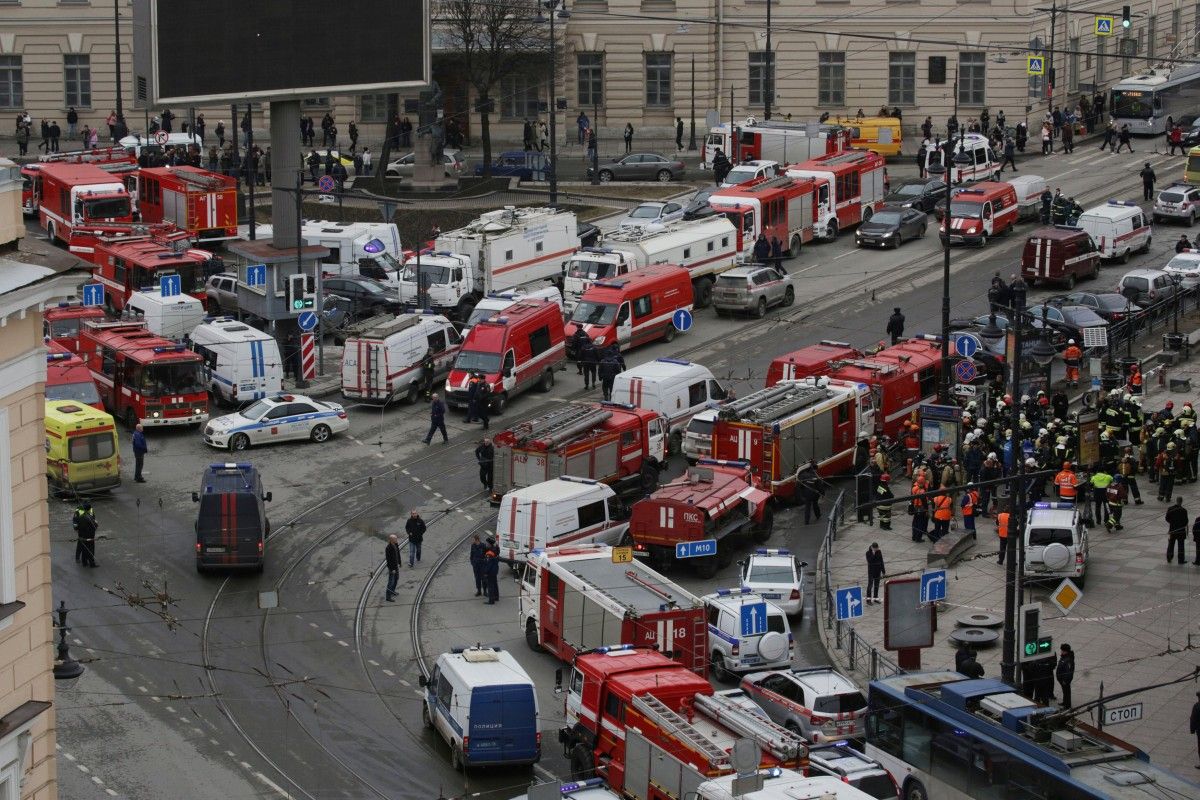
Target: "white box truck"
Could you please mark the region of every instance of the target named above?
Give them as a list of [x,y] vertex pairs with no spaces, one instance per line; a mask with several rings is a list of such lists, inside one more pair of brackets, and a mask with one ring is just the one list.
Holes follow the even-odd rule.
[[[432,387],[448,374],[460,349],[463,341],[455,327],[443,316],[430,313],[405,313],[345,340],[342,363],[342,393],[345,398],[381,403],[400,397],[411,403],[418,400],[427,380]],[[424,375],[423,362],[427,353],[433,361],[433,376]]]
[[[397,289],[404,256],[397,226],[393,223],[370,223],[366,222],[344,223],[321,220],[305,220],[301,226],[301,238],[306,245],[326,247],[330,253],[319,261],[325,273],[368,277],[379,281],[392,289]],[[266,239],[273,236],[272,226],[259,226],[255,229],[257,238]]]

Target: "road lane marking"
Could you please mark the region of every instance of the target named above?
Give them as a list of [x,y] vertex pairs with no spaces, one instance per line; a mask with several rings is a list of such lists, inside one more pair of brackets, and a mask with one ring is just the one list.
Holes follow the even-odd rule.
[[382,672],[386,675],[390,677],[395,677],[395,673],[390,670],[385,668],[386,669],[382,669]]

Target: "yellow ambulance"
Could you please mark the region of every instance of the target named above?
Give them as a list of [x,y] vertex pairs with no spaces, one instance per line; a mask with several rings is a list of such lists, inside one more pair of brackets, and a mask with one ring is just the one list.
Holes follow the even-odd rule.
[[872,151],[886,158],[900,155],[902,143],[901,119],[893,117],[839,117],[830,121],[851,129],[851,148]]
[[118,441],[114,420],[112,416],[85,403],[66,400],[45,402],[45,423],[48,479],[53,487],[77,492],[108,490],[120,484],[120,461]]

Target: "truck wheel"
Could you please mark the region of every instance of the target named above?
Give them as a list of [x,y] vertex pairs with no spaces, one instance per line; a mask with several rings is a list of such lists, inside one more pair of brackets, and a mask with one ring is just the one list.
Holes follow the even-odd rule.
[[827,234],[826,238],[832,240],[836,239],[838,235],[838,223],[836,219],[829,222],[827,228]]
[[1122,264],[1128,264],[1130,259],[1130,250],[1126,249],[1122,255],[1121,260]]
[[594,773],[594,765],[591,751],[582,743],[577,743],[572,747],[569,760],[572,780],[585,780],[591,778]]
[[408,404],[416,404],[420,398],[421,388],[417,383],[411,383],[405,397]]
[[670,343],[674,341],[677,332],[673,323],[669,323],[666,327],[663,336],[663,342]]
[[793,287],[789,286],[785,291],[784,299],[783,303],[784,307],[789,307],[795,304],[795,292]]
[[466,767],[464,755],[458,745],[451,745],[450,761],[452,769],[457,772],[466,772]]
[[478,301],[474,296],[468,295],[460,300],[456,308],[456,315],[459,321],[466,322],[472,313]]
[[710,579],[715,576],[718,570],[718,560],[717,556],[708,556],[693,559],[695,574],[702,579]]
[[762,319],[767,314],[767,301],[765,297],[760,297],[760,298],[754,310],[754,316],[759,319]]
[[1152,241],[1152,237],[1148,235],[1146,242],[1142,248],[1140,248],[1140,252],[1144,253],[1149,252],[1151,247]]
[[789,245],[788,257],[794,259],[800,256],[802,248],[802,241],[800,235],[794,234],[791,238]]
[[432,721],[429,713],[427,704],[422,703],[422,720],[424,727],[432,729],[433,727]]
[[1196,221],[1196,215],[1194,211],[1189,215],[1188,226],[1193,227]]
[[694,306],[697,308],[708,308],[712,303],[712,295],[713,281],[708,276],[700,279],[695,283],[693,292],[694,298]]
[[903,800],[929,800],[928,792],[920,781],[913,779],[904,785],[902,796]]
[[525,637],[528,647],[535,652],[543,652],[544,648],[540,643],[538,636],[537,624],[535,620],[529,619],[526,624]]
[[979,247],[984,248],[988,243],[988,237],[986,233],[982,233],[980,237],[980,242]]
[[542,375],[539,381],[538,388],[539,391],[544,393],[550,391],[554,385],[555,380],[552,370],[547,369]]
[[1067,277],[1065,284],[1066,290],[1070,291],[1074,289],[1076,283],[1076,279],[1074,274],[1072,274]]
[[56,231],[56,227],[54,222],[51,221],[47,223],[47,236],[52,245],[58,246]]
[[773,532],[773,510],[769,507],[764,510],[763,518],[761,522],[755,524],[752,529],[752,536],[755,542],[760,543],[764,543],[769,539]]
[[733,563],[734,555],[733,547],[730,543],[729,537],[718,540],[717,547],[716,563],[719,569],[724,569]]
[[1100,264],[1099,259],[1097,259],[1093,270],[1091,274],[1091,278],[1095,279],[1099,278],[1100,274]]
[[250,445],[250,441],[247,435],[243,433],[237,433],[229,440],[229,447],[231,451],[240,452],[249,449]]

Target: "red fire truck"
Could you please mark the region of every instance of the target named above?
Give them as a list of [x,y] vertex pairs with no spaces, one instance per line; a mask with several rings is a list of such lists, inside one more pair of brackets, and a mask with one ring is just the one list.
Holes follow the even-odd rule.
[[84,320],[101,321],[106,318],[105,310],[94,306],[85,306],[77,302],[60,302],[55,306],[46,308],[43,318],[44,337],[72,352],[78,352],[80,328]]
[[817,238],[835,240],[840,231],[867,220],[883,205],[885,158],[871,151],[848,151],[817,157],[791,167],[787,170],[787,176],[822,180],[825,184],[819,190],[816,206]]
[[838,343],[825,342],[799,350],[774,360],[768,372],[767,387],[772,386],[784,379],[794,380],[820,375],[848,383],[864,384],[870,387],[876,412],[874,431],[896,437],[904,420],[923,403],[935,402],[942,362],[940,342],[936,339],[914,338],[880,350],[865,353]]
[[40,223],[52,242],[69,243],[71,233],[76,227],[95,224],[132,222],[132,208],[130,195],[121,177],[113,174],[94,164],[48,163],[40,167],[40,182],[35,182],[35,201],[38,205]]
[[137,201],[142,222],[170,222],[201,240],[207,241],[237,238],[238,215],[237,210],[237,184],[234,178],[191,166],[144,168],[138,171]]
[[810,241],[817,235],[816,214],[817,199],[826,183],[818,179],[777,176],[761,178],[716,192],[709,197],[710,206],[733,223],[738,232],[738,252],[744,257],[748,257],[759,234],[764,232],[769,239],[777,235],[782,243],[786,243],[788,256],[793,258],[799,255],[802,244]]
[[74,352],[51,339],[47,344],[47,374],[45,384],[45,400],[50,401],[72,401],[90,405],[102,411],[104,410],[95,382],[85,362]]
[[615,490],[650,491],[657,485],[657,478],[666,458],[666,428],[664,419],[658,412],[618,403],[570,403],[504,431],[494,437],[495,450],[493,496],[495,502],[510,489],[527,486],[566,475],[597,480],[612,485]]
[[636,560],[626,563],[614,563],[612,548],[596,545],[536,549],[527,555],[520,586],[520,622],[530,649],[548,652],[569,663],[577,654],[605,644],[617,643],[653,647],[702,677],[707,671],[707,628],[705,608],[701,599]]
[[84,150],[53,153],[41,156],[38,161],[23,165],[21,169],[22,181],[22,209],[25,216],[35,216],[38,211],[37,195],[40,194],[40,189],[35,188],[40,181],[40,169],[46,163],[81,163],[92,164],[120,173],[137,169],[136,158],[121,147],[109,147]]
[[650,496],[635,503],[632,508],[629,531],[637,548],[646,551],[654,564],[665,567],[675,563],[677,543],[714,539],[717,543],[717,552],[712,555],[687,559],[700,577],[711,578],[719,568],[732,564],[734,549],[733,539],[746,531],[760,544],[766,542],[773,530],[773,513],[770,506],[771,494],[758,488],[750,469],[745,463],[701,459],[682,476],[660,487]]
[[814,462],[820,475],[829,477],[849,473],[856,443],[873,432],[875,414],[871,390],[868,386],[821,377],[782,382],[721,406],[712,433],[714,459],[747,461],[760,486],[777,497],[791,498],[795,492],[797,471]]
[[223,267],[221,260],[208,251],[186,247],[189,241],[186,232],[179,231],[167,237],[153,236],[97,237],[90,259],[94,263],[93,278],[106,286],[105,299],[111,310],[122,311],[132,292],[144,289],[159,290],[161,278],[168,275],[180,275],[181,291],[205,301],[205,283],[209,274],[220,272]]
[[804,771],[808,766],[808,749],[800,734],[768,720],[726,693],[716,693],[707,681],[653,650],[623,646],[599,648],[575,657],[566,691],[565,707],[566,727],[559,730],[559,738],[574,775],[590,775],[593,771],[624,797],[640,800],[673,800],[693,795],[707,779],[735,773],[731,755],[736,741],[745,737],[756,742],[760,752],[759,769],[785,766]]
[[184,345],[149,333],[144,323],[88,321],[81,326],[79,350],[97,383],[106,410],[126,423],[131,430],[139,422],[147,426],[189,425],[202,423],[208,419],[208,398],[202,358]]
[[794,163],[821,155],[849,149],[851,145],[851,129],[837,125],[773,120],[760,122],[750,117],[742,126],[733,128],[733,137],[730,136],[730,123],[712,127],[706,137],[702,157],[702,169],[710,169],[713,158],[719,148],[734,163],[755,159],[775,160],[781,164]]

